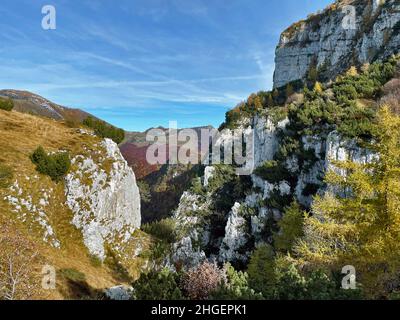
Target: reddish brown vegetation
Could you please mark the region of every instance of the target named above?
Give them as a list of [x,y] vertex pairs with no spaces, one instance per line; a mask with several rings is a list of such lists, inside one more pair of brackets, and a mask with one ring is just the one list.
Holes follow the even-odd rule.
[[184,290],[191,299],[196,300],[203,300],[207,299],[212,292],[215,291],[224,279],[224,275],[223,271],[219,269],[217,265],[209,262],[204,262],[199,266],[189,271],[184,276],[182,285]]

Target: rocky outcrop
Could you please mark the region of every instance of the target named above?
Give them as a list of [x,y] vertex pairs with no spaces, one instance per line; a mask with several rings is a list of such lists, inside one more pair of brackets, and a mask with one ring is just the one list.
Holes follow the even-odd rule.
[[[207,233],[204,226],[201,226],[201,222],[200,215],[201,211],[208,208],[209,202],[207,201],[202,201],[201,197],[188,191],[186,191],[181,197],[179,205],[175,212],[173,217],[179,230],[185,234],[172,245],[171,254],[164,263],[169,269],[175,269],[175,265],[179,264],[185,268],[190,268],[196,266],[206,259],[206,256],[203,250],[197,245]],[[199,224],[204,234],[198,233]],[[206,238],[203,242],[207,242]]]
[[249,257],[247,255],[239,252],[242,247],[247,243],[249,235],[246,232],[246,221],[241,215],[241,203],[235,203],[229,215],[228,221],[225,228],[225,235],[222,242],[219,253],[219,259],[221,262],[232,261],[242,261],[247,259]]
[[270,118],[256,115],[253,120],[254,138],[254,166],[255,168],[259,166],[263,163],[268,160],[272,160],[279,146],[279,141],[277,135],[279,129],[283,130],[289,121],[287,118],[281,121],[276,125],[272,122]]
[[369,150],[361,147],[353,140],[343,139],[335,130],[328,135],[326,142],[326,169],[333,169],[337,170],[332,162],[337,161],[353,161],[362,164],[371,163],[378,156]]
[[106,244],[118,251],[120,245],[129,241],[134,230],[140,227],[141,222],[140,207],[140,197],[134,173],[122,156],[116,143],[106,138],[101,144],[98,151],[92,153],[92,157],[86,157],[79,155],[72,159],[73,170],[67,175],[65,182],[66,204],[72,211],[74,215],[71,223],[81,231],[86,246],[91,254],[104,261],[106,255],[105,248]]
[[[40,196],[38,197],[34,197],[28,188],[23,188],[17,180],[8,189],[8,195],[3,199],[8,202],[11,207],[13,212],[21,222],[26,223],[32,222],[33,225],[40,226],[40,232],[43,242],[48,243],[53,247],[58,249],[61,247],[61,243],[57,236],[57,235],[52,226],[48,214],[48,205],[55,200],[54,192],[53,188],[48,189],[44,188],[37,190]],[[21,177],[27,184],[34,185],[39,182],[39,176],[37,175],[31,177],[27,176]]]
[[[314,195],[321,195],[329,189],[324,180],[327,170],[340,170],[334,167],[334,161],[352,160],[361,163],[373,162],[375,155],[357,145],[355,140],[345,139],[338,134],[333,126],[321,125],[318,130],[300,131],[293,137],[293,131],[296,125],[290,126],[288,118],[278,123],[272,121],[274,114],[259,110],[252,118],[245,116],[236,123],[236,128],[246,129],[253,128],[254,146],[253,160],[254,169],[269,161],[261,170],[252,172],[250,186],[239,198],[230,199],[222,211],[216,204],[223,193],[211,192],[209,181],[215,173],[213,167],[207,167],[204,174],[203,187],[199,195],[187,193],[182,199],[174,219],[179,223],[184,222],[188,231],[180,242],[173,246],[174,258],[180,257],[190,265],[207,258],[221,262],[246,263],[253,249],[261,243],[273,243],[273,235],[285,213],[285,209],[294,199],[305,208],[311,208]],[[398,51],[400,44],[399,32],[400,6],[399,1],[387,0],[376,6],[377,1],[344,0],[337,2],[324,11],[294,25],[283,33],[277,49],[276,58],[275,87],[280,87],[292,81],[306,79],[310,70],[315,69],[322,78],[328,80],[347,70],[353,65],[358,66],[380,59],[384,59]],[[355,29],[343,28],[344,8],[349,5],[355,6]],[[210,223],[199,217],[209,214],[212,210],[221,225],[213,235]],[[219,139],[230,139],[227,134]],[[270,168],[276,168],[277,172],[271,172]],[[277,157],[278,150],[282,150]]]
[[[377,0],[344,0],[338,1],[322,12],[311,16],[306,20],[296,23],[283,32],[276,50],[276,68],[274,76],[274,87],[280,87],[292,81],[306,79],[311,68],[315,67],[319,72],[319,76],[326,80],[332,79],[344,71],[348,70],[352,65],[359,66],[366,63],[370,63],[378,59],[384,59],[399,52],[400,44],[400,3],[396,0],[379,1],[379,6]],[[354,28],[351,24],[351,19],[349,15],[355,13]]]
[[212,179],[213,175],[215,171],[215,168],[211,166],[207,166],[204,171],[203,186],[206,187],[208,186],[210,179]]
[[109,288],[104,290],[104,293],[107,298],[111,300],[122,301],[124,301],[132,299],[133,292],[133,288],[129,286],[125,286],[122,285]]

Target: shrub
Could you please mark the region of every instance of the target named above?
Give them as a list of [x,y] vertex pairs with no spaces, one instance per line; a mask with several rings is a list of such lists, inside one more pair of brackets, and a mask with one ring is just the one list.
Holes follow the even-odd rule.
[[216,290],[223,280],[223,272],[219,269],[217,265],[209,262],[204,262],[199,266],[189,271],[183,276],[182,287],[185,292],[190,299],[197,300],[204,300],[208,298],[212,292]]
[[274,240],[275,248],[282,251],[286,252],[291,250],[295,241],[303,235],[303,231],[304,215],[302,210],[297,202],[293,202],[290,206],[285,208],[285,211],[282,218],[278,223],[280,229],[279,233],[274,233]]
[[11,111],[14,107],[14,103],[12,99],[6,98],[8,99],[2,98],[0,98],[0,109],[7,111]]
[[194,177],[191,182],[191,186],[190,188],[191,192],[197,195],[204,195],[205,193],[205,188],[204,188],[200,177]]
[[255,174],[264,179],[272,183],[274,183],[288,179],[289,173],[285,167],[280,163],[274,160],[270,160],[272,161],[266,161],[263,165],[259,167],[255,170]]
[[13,173],[11,168],[2,164],[0,164],[0,188],[5,188],[9,187],[10,184],[13,177]]
[[103,121],[95,119],[92,117],[87,117],[83,122],[84,125],[88,127],[93,129],[95,134],[100,137],[103,138],[107,138],[112,139],[115,143],[119,144],[124,140],[125,134],[124,130],[120,129],[108,124]]
[[[275,125],[279,124],[278,123],[286,118],[288,113],[286,108],[282,107],[271,107],[269,111],[268,112],[268,116]],[[297,96],[299,96],[295,94],[291,96],[292,99],[296,99]]]
[[224,267],[225,271],[226,281],[221,283],[217,290],[211,294],[211,299],[216,300],[257,300],[262,299],[262,295],[257,293],[252,289],[250,287],[248,283],[248,275],[246,272],[236,271],[229,263]]
[[214,192],[214,198],[216,199],[213,204],[214,209],[218,212],[229,212],[235,202],[239,199],[243,199],[246,195],[246,191],[250,189],[252,185],[251,180],[249,176],[240,176],[236,175],[232,166],[215,166],[216,170],[213,177],[211,178],[209,183],[208,190]]
[[176,229],[175,225],[175,221],[171,218],[167,218],[162,220],[143,225],[142,228],[143,231],[163,241],[165,241],[169,243],[173,243],[177,240],[177,236],[175,231]]
[[263,297],[267,299],[272,299],[275,295],[275,287],[276,283],[274,257],[275,257],[272,247],[268,245],[261,245],[254,251],[252,255],[249,263],[247,272],[249,277],[249,284],[251,288],[258,292],[262,293]]
[[86,277],[85,274],[75,269],[71,268],[65,268],[67,269],[63,269],[59,270],[59,274],[66,279],[70,280],[74,282],[84,282],[86,281]]
[[280,300],[347,300],[362,299],[362,292],[360,289],[352,290],[345,290],[341,288],[341,282],[342,276],[335,277],[329,272],[319,269],[302,274],[293,262],[283,257],[276,260],[277,290],[276,298]]
[[59,153],[48,155],[40,145],[30,156],[31,161],[36,165],[36,169],[39,173],[47,175],[54,181],[58,182],[66,175],[70,168],[71,164],[69,154],[66,152]]
[[178,274],[172,272],[166,268],[159,272],[153,271],[147,274],[142,274],[140,278],[133,285],[133,298],[137,300],[180,300],[185,299],[179,287],[178,286],[179,278]]
[[359,290],[343,290],[340,286],[342,277],[336,278],[331,274],[319,269],[302,273],[293,259],[289,256],[275,256],[270,246],[265,245],[258,248],[252,255],[248,270],[250,286],[257,292],[261,292],[266,299],[287,300],[309,300],[360,299],[363,293]]
[[373,134],[372,130],[376,112],[373,108],[363,107],[358,106],[355,102],[351,102],[349,106],[344,109],[344,115],[341,123],[337,127],[337,129],[342,136],[350,138],[363,138],[367,139],[371,138]]
[[327,125],[332,125],[338,123],[343,111],[337,104],[332,101],[328,101],[324,98],[320,96],[313,96],[313,94],[305,94],[306,98],[302,106],[298,107],[294,107],[290,108],[289,113],[289,118],[291,121],[291,125],[297,132],[302,133],[305,129],[309,129],[316,125],[320,126]]
[[151,201],[151,190],[149,184],[142,180],[138,180],[137,183],[140,193],[141,201],[145,203],[150,203]]
[[36,243],[30,240],[7,221],[0,222],[0,246],[1,250],[0,259],[0,300],[28,300],[36,297],[41,291],[40,285],[41,283],[41,278],[36,269],[37,265],[43,265],[44,260],[39,254]]

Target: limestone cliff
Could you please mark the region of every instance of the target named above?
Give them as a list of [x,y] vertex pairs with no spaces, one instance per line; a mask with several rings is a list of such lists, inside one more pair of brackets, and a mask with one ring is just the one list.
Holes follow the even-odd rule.
[[322,12],[314,15],[310,15],[307,19],[296,23],[283,32],[276,50],[276,68],[274,76],[274,87],[281,87],[292,81],[306,79],[312,67],[318,71],[318,75],[321,80],[328,80],[347,70],[352,66],[358,66],[388,57],[399,52],[400,44],[400,3],[396,0],[377,1],[373,0],[341,0],[330,6]]
[[[309,89],[289,95],[274,101],[274,105],[265,102],[268,94],[258,93],[262,106],[255,107],[248,101],[234,109],[236,117],[227,117],[232,122],[224,123],[228,127],[254,131],[254,170],[249,177],[234,177],[234,166],[210,166],[204,169],[203,184],[195,181],[192,188],[183,196],[174,216],[179,236],[178,241],[172,245],[172,254],[167,264],[191,267],[206,259],[223,263],[228,261],[239,267],[246,266],[253,250],[260,244],[274,245],[275,237],[281,231],[279,226],[288,206],[295,201],[304,210],[311,212],[313,199],[317,195],[322,195],[328,190],[341,194],[342,190],[332,190],[325,182],[326,171],[338,170],[334,165],[335,161],[372,162],[377,156],[364,147],[374,141],[369,130],[376,110],[387,100],[398,112],[398,97],[396,93],[400,85],[400,57],[394,56],[400,47],[400,1],[370,1],[344,0],[337,2],[322,12],[292,26],[283,33],[276,54],[275,88],[296,80],[305,81],[312,70],[319,79],[313,79]],[[345,29],[342,24],[346,11],[355,9],[355,29]],[[316,80],[323,82],[319,90],[311,88]],[[345,73],[352,66],[357,66],[353,73]],[[227,133],[220,138],[232,139]]]
[[91,156],[86,157],[81,155],[76,156],[72,161],[75,169],[66,178],[65,192],[67,199],[66,203],[74,214],[72,224],[82,231],[85,244],[91,253],[102,260],[106,257],[105,248],[106,243],[118,252],[121,244],[127,243],[135,229],[140,227],[141,220],[140,207],[140,197],[134,173],[122,156],[117,145],[112,140],[106,139],[100,143],[99,149],[93,154],[97,159],[96,163]]
[[[73,295],[76,291],[70,291],[71,274],[81,274],[93,292],[121,284],[121,270],[125,270],[123,275],[135,276],[146,262],[146,258],[137,257],[146,248],[148,237],[138,229],[141,223],[140,206],[140,197],[134,173],[123,158],[116,144],[110,140],[104,140],[84,129],[72,128],[65,123],[14,111],[8,112],[0,110],[0,149],[3,155],[0,160],[0,226],[8,228],[11,238],[17,235],[25,241],[31,241],[33,250],[41,257],[32,267],[40,271],[44,264],[52,265],[57,271],[57,290],[53,290],[41,298],[69,298],[80,298]],[[41,145],[47,154],[68,153],[71,163],[70,169],[64,179],[55,181],[45,174],[40,174],[29,156]],[[2,249],[13,250],[13,241],[8,241]]]

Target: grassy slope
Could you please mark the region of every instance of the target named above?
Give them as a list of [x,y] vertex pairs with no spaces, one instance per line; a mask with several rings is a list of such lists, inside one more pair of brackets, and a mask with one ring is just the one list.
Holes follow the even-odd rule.
[[[79,231],[71,223],[72,213],[65,205],[64,184],[60,183],[56,184],[46,176],[42,176],[37,173],[34,166],[29,159],[29,155],[38,145],[42,145],[47,151],[69,150],[72,155],[85,154],[84,145],[90,149],[96,147],[100,140],[93,136],[78,134],[76,128],[69,128],[62,123],[51,120],[17,112],[7,112],[0,110],[0,163],[12,168],[14,175],[13,181],[17,180],[24,193],[22,196],[31,195],[35,204],[41,199],[44,190],[53,190],[50,197],[50,204],[46,209],[46,213],[57,237],[61,242],[62,247],[59,251],[42,242],[42,231],[39,225],[29,219],[29,212],[27,220],[24,224],[17,219],[16,215],[4,197],[10,194],[9,189],[0,189],[0,223],[7,221],[13,221],[15,227],[22,231],[28,237],[34,240],[41,254],[49,265],[54,265],[57,270],[68,268],[77,270],[85,274],[88,286],[95,289],[99,289],[119,284],[123,281],[119,273],[114,271],[106,264],[100,265],[94,261],[88,254]],[[71,297],[67,283],[63,277],[57,277],[58,290],[44,293],[44,297],[58,299]],[[137,276],[139,261],[130,261],[130,269],[132,278]],[[138,236],[143,237],[142,233],[138,231]]]

